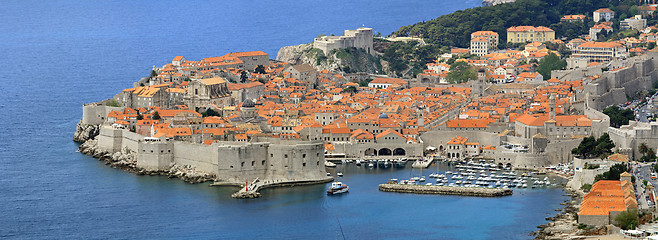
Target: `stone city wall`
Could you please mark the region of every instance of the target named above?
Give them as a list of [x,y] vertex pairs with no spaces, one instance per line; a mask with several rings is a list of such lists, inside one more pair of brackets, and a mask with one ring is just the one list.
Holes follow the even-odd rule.
[[84,124],[99,125],[105,122],[108,114],[112,111],[116,111],[123,112],[125,108],[121,107],[111,107],[104,104],[110,99],[99,102],[87,104],[83,104],[83,112],[82,123]]

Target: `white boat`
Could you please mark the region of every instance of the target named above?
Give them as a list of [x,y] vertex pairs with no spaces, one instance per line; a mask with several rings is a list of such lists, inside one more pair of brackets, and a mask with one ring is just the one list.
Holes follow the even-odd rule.
[[373,163],[369,163],[368,166],[370,168],[374,168],[374,164]]
[[349,191],[349,186],[346,185],[341,182],[333,182],[327,192],[328,195],[332,195],[344,193]]
[[337,176],[342,177],[343,175],[343,173],[339,172],[338,171]]
[[429,186],[433,185],[431,184],[433,183],[427,183],[424,185]]
[[417,180],[420,182],[424,182],[426,180],[425,177],[421,177]]
[[328,167],[336,167],[336,164],[333,163],[328,161],[325,161],[325,166]]

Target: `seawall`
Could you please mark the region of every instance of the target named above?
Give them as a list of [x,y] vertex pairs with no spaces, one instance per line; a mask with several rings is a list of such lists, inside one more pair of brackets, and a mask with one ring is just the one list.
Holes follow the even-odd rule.
[[477,187],[473,188],[465,187],[432,186],[422,185],[414,185],[392,184],[379,184],[379,191],[390,192],[407,193],[428,194],[451,195],[471,196],[484,197],[498,197],[512,195],[513,191],[512,189],[482,188]]

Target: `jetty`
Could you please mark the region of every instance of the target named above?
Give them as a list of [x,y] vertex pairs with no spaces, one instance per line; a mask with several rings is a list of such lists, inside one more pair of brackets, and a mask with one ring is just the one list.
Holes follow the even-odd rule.
[[[262,181],[258,178],[253,181],[246,186],[241,187],[239,191],[232,194],[231,197],[240,199],[257,198],[261,196],[260,190],[267,188],[282,187],[288,187],[304,185],[319,184],[330,182],[334,180],[331,176],[326,178],[313,180],[291,181]],[[231,184],[216,183],[210,186],[226,186]]]
[[447,186],[425,185],[416,185],[394,184],[379,184],[379,191],[390,192],[407,193],[428,194],[451,195],[471,196],[482,197],[498,197],[512,195],[514,190],[510,189],[492,188],[470,187],[453,187]]
[[413,168],[428,168],[430,165],[434,160],[434,158],[428,158],[426,159],[420,159],[413,162],[412,167]]

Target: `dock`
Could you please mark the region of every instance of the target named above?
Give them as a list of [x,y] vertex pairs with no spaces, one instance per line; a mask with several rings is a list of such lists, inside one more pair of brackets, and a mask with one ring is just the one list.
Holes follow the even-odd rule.
[[[334,180],[332,177],[327,177],[327,178],[311,180],[287,181],[260,181],[258,178],[251,182],[248,186],[244,186],[237,192],[231,195],[234,198],[242,199],[249,198],[257,198],[261,196],[259,191],[266,188],[283,187],[288,187],[305,185],[320,184],[330,182]],[[214,186],[222,186],[222,184],[214,184]]]
[[434,160],[434,158],[430,158],[428,159],[418,160],[413,162],[412,167],[413,168],[428,168]]
[[457,187],[429,185],[415,185],[393,184],[379,184],[379,191],[390,192],[406,193],[427,194],[450,195],[472,196],[481,197],[500,197],[514,194],[512,189],[491,188],[471,187]]

